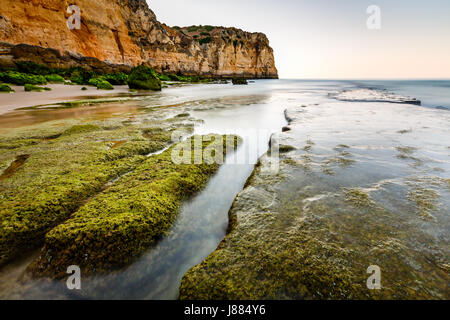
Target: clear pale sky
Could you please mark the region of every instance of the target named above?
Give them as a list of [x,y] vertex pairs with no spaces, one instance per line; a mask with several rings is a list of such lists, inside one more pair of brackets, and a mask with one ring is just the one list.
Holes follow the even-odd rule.
[[[336,79],[363,79],[450,78],[450,0],[274,0],[146,0],[160,21],[171,26],[206,25],[237,27],[247,31],[262,32],[267,35],[274,50],[276,63],[281,78]],[[370,5],[378,5],[381,10],[381,30],[369,30],[365,24],[370,15],[365,12]]]

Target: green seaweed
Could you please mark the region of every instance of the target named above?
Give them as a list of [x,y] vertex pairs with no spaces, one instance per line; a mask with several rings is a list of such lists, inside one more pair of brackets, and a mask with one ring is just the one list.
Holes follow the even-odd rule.
[[[149,139],[142,138],[142,129],[136,126],[120,127],[116,129],[106,130],[95,124],[84,124],[68,127],[58,132],[56,128],[48,132],[33,130],[30,137],[20,136],[0,140],[0,162],[12,161],[15,155],[26,154],[30,155],[20,170],[0,181],[0,261],[0,265],[8,261],[24,250],[33,249],[41,243],[46,232],[69,217],[85,200],[99,192],[110,181],[132,170],[146,159],[147,154],[161,150],[171,142],[171,133],[168,129]],[[110,141],[121,141],[125,138],[128,142],[116,148],[108,148]]]
[[111,74],[103,74],[101,78],[109,82],[110,84],[115,85],[126,85],[128,81],[128,75],[124,73],[115,73]]
[[33,92],[31,91],[38,92],[47,91],[51,91],[51,88],[45,87],[41,87],[30,84],[25,84],[24,88],[26,92]]
[[296,148],[290,145],[279,145],[279,152],[282,153],[286,153],[296,150]]
[[36,63],[31,61],[19,61],[15,62],[16,66],[17,66],[17,70],[22,73],[38,75],[48,75],[51,73],[51,69],[47,66],[43,64]]
[[180,145],[174,146],[163,153],[150,157],[133,171],[96,196],[74,214],[69,220],[53,229],[46,235],[41,257],[28,269],[36,276],[47,276],[53,278],[63,277],[67,265],[75,264],[81,267],[84,274],[105,272],[127,265],[157,241],[170,227],[175,219],[182,200],[186,199],[201,190],[208,180],[219,168],[219,164],[203,161],[199,164],[193,164],[195,150],[203,151],[212,144],[221,147],[224,154],[230,149],[226,147],[230,142],[235,149],[239,140],[236,136],[225,137],[220,136],[220,141],[204,142],[199,148],[194,142],[194,138],[180,143],[191,150],[187,157],[191,159],[192,164],[175,164],[171,156]]
[[6,93],[4,92],[9,93],[14,92],[14,90],[9,86],[5,84],[0,84],[0,93]]
[[101,77],[97,78],[91,78],[88,83],[93,86],[97,87],[98,90],[113,90],[114,88],[108,81]]
[[233,78],[232,81],[233,85],[248,85],[248,81],[246,79],[238,78]]
[[369,195],[365,192],[359,189],[345,189],[345,197],[346,201],[352,204],[353,206],[358,208],[371,207],[375,205],[373,201],[371,200]]
[[63,77],[59,75],[52,74],[50,75],[46,75],[45,77],[48,82],[53,83],[64,83],[65,81],[65,79]]
[[188,113],[183,113],[179,114],[175,117],[180,118],[185,118],[190,116],[190,114]]
[[431,212],[437,210],[437,202],[440,196],[435,190],[428,188],[417,186],[413,190],[408,193],[408,199],[415,203],[418,212],[423,218],[428,219],[431,217]]
[[155,71],[147,66],[142,65],[134,68],[133,69],[128,79],[128,84],[130,89],[147,90],[161,91],[161,81],[159,80]]
[[398,147],[396,148],[399,153],[405,155],[410,155],[414,153],[417,149],[413,147],[407,146],[405,147],[401,146],[403,147]]
[[6,72],[0,72],[0,81],[6,83],[18,85],[24,85],[28,84],[37,85],[43,85],[47,83],[47,81],[45,77],[44,76],[27,74],[14,71],[8,71]]

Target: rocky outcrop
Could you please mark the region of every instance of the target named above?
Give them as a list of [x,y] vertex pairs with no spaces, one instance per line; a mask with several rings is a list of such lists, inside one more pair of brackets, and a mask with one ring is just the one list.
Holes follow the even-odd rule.
[[[144,0],[20,0],[1,0],[0,5],[0,65],[7,65],[19,60],[30,60],[56,67],[76,66],[80,65],[94,68],[129,67],[144,63],[161,72],[218,77],[278,78],[274,60],[273,51],[266,36],[261,33],[250,33],[234,28],[210,27],[171,28],[159,22]],[[81,28],[70,30],[66,21],[72,15],[66,11],[70,5],[77,5],[81,11]]]

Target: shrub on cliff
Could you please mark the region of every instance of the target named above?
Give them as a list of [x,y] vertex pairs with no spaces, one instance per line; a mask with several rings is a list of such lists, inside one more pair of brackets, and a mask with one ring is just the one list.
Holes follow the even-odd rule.
[[9,93],[15,91],[12,88],[5,84],[0,84],[0,92],[4,92]]
[[153,69],[143,65],[133,68],[130,75],[128,79],[128,84],[130,89],[152,90],[159,91],[161,90],[161,82],[158,78],[156,73]]
[[20,85],[31,84],[35,85],[42,84],[46,84],[47,82],[46,78],[42,76],[38,75],[31,75],[18,72],[14,71],[9,71],[5,72],[0,72],[0,81],[6,83]]
[[194,32],[198,31],[200,27],[196,26],[192,26],[187,28],[188,32]]
[[211,42],[212,41],[211,37],[205,37],[207,38],[203,38],[199,40],[198,41],[200,45],[207,44]]

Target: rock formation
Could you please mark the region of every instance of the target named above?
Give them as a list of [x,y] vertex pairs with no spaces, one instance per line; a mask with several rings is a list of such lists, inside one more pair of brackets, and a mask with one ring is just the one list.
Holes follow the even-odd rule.
[[[86,66],[94,69],[127,68],[143,63],[153,67],[159,72],[216,77],[278,78],[274,60],[273,51],[266,36],[261,33],[249,33],[238,29],[207,26],[203,27],[175,28],[169,27],[159,22],[144,0],[1,0],[0,5],[0,65],[11,65],[14,61],[29,60],[40,63],[45,63],[53,67]],[[74,13],[67,10],[72,4],[80,7],[81,29],[70,29],[66,22]]]

